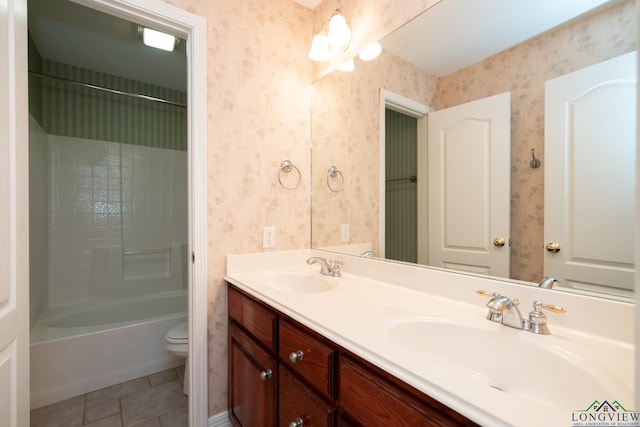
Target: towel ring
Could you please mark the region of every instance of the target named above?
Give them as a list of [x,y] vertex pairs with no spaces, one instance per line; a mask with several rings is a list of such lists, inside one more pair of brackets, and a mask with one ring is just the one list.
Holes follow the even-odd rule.
[[[326,179],[327,181],[327,185],[330,190],[337,193],[342,191],[344,186],[344,177],[341,171],[334,165],[332,165],[328,170],[328,174]],[[339,186],[335,187],[332,186],[330,178],[334,178],[339,175],[340,177],[340,181],[341,181]]]
[[[301,174],[299,169],[288,160],[281,161],[279,172],[278,170],[278,181],[282,187],[288,190],[292,190],[296,189],[299,185],[301,181]],[[291,187],[288,186],[283,183],[281,174],[283,173],[289,174],[294,168],[297,173],[297,179],[295,185]]]

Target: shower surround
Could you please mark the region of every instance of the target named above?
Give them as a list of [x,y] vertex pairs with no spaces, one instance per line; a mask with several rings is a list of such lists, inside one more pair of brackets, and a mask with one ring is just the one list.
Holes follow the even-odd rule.
[[[174,357],[164,349],[164,334],[168,328],[187,319],[186,291],[187,287],[187,152],[182,151],[48,134],[31,117],[32,159],[46,165],[31,171],[34,181],[45,185],[46,191],[35,189],[31,192],[46,198],[46,208],[41,206],[32,215],[35,234],[34,241],[46,245],[46,262],[33,265],[32,302],[32,407],[37,407],[115,383],[181,364],[183,360]],[[107,357],[117,348],[118,358]]]

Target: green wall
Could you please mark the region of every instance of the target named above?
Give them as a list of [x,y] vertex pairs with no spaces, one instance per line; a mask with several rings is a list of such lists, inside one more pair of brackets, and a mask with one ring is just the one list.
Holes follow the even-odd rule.
[[[169,149],[187,151],[187,109],[105,92],[42,78],[42,118],[41,123],[46,132],[52,134]],[[107,74],[42,59],[42,73],[127,92],[142,94],[165,99],[182,104],[186,104],[186,93]]]

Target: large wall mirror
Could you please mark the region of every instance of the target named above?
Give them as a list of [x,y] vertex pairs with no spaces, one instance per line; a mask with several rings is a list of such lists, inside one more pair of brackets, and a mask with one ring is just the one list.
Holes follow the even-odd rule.
[[633,227],[634,221],[637,82],[635,0],[580,0],[564,2],[536,2],[443,0],[380,41],[384,52],[373,61],[356,61],[355,72],[334,71],[313,83],[312,136],[312,248],[376,257],[510,279],[518,283],[537,284],[549,276],[558,277],[557,289],[631,300],[633,296]]

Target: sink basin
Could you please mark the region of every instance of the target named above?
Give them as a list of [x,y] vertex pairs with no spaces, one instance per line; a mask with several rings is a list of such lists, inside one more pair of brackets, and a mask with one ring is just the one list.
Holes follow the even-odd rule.
[[573,350],[563,347],[562,341],[492,323],[482,318],[469,320],[424,316],[392,319],[387,322],[388,337],[394,356],[401,358],[414,357],[418,354],[422,363],[428,363],[451,369],[457,375],[462,375],[506,393],[547,405],[571,408],[584,402],[594,401],[594,397],[619,396],[623,394],[619,384],[596,364],[587,361]]
[[285,292],[296,293],[319,293],[328,291],[332,289],[335,283],[335,279],[320,277],[315,275],[303,274],[293,274],[275,274],[270,276],[266,279],[266,283],[269,288]]

